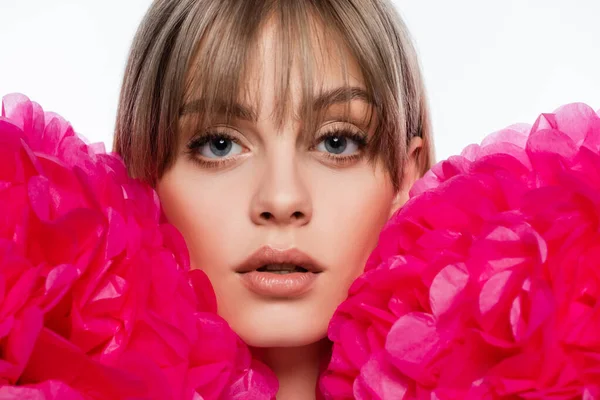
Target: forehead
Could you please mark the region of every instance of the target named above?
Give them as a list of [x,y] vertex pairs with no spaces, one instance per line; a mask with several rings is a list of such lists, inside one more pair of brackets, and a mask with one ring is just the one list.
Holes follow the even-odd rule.
[[251,44],[252,50],[246,60],[248,68],[245,78],[251,81],[258,81],[257,77],[276,79],[283,79],[280,73],[286,71],[285,67],[289,67],[290,78],[297,84],[309,79],[317,87],[321,87],[335,83],[341,84],[346,79],[354,85],[362,83],[362,74],[358,62],[344,42],[335,31],[315,19],[298,31],[286,32],[284,28],[271,17],[264,24],[258,32],[255,42]]
[[[188,104],[202,98],[204,114],[212,114],[222,111],[235,111],[241,103],[254,109],[256,113],[274,115],[280,121],[291,112],[297,119],[307,112],[319,95],[337,88],[347,88],[348,102],[353,98],[366,100],[369,96],[359,64],[338,33],[316,18],[310,16],[304,21],[296,20],[297,24],[286,24],[272,14],[252,33],[247,30],[244,34],[229,32],[231,41],[202,40],[198,47],[193,66],[188,72],[185,99]],[[356,89],[363,90],[363,94],[355,97]],[[213,37],[219,37],[218,33],[213,32]]]

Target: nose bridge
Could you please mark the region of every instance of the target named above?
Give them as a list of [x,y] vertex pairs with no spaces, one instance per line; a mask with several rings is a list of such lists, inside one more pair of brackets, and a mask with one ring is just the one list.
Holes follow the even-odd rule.
[[260,177],[251,207],[252,219],[256,224],[287,224],[302,225],[308,223],[312,215],[312,205],[310,195],[301,166],[298,161],[293,141],[279,137],[274,142],[272,146],[265,151],[265,155],[262,161],[262,173]]

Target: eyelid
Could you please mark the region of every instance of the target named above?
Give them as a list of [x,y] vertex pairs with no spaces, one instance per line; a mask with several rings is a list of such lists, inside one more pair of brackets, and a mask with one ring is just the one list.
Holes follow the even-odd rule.
[[328,123],[319,129],[315,135],[315,139],[317,140],[328,135],[333,133],[346,132],[350,132],[367,138],[368,134],[363,130],[351,123],[337,121]]
[[325,125],[315,135],[314,142],[309,149],[313,150],[321,141],[330,136],[337,136],[339,135],[349,137],[353,140],[359,142],[359,147],[365,147],[368,143],[368,134],[361,129],[350,123],[337,121],[336,122],[332,122]]
[[[217,126],[201,130],[192,137],[188,142],[185,148],[185,152],[192,161],[201,167],[207,169],[216,169],[225,168],[246,155],[248,152],[248,148],[238,136],[244,136],[240,133],[234,135],[222,128],[224,128],[239,132],[234,128],[221,126]],[[209,158],[197,155],[197,151],[216,138],[224,138],[233,142],[242,147],[242,152],[238,154],[223,157]]]
[[[245,148],[248,149],[247,141],[239,138],[243,136],[238,130],[231,126],[225,125],[219,125],[200,130],[200,131],[193,135],[191,139],[187,143],[186,147],[189,148],[193,146],[196,147],[202,144],[205,144],[212,139],[218,137],[222,137],[232,141]],[[231,131],[236,132],[236,134],[232,134]]]

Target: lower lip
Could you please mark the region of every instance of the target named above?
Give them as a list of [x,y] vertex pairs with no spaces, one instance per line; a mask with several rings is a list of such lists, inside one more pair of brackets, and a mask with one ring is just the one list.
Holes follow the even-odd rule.
[[285,274],[279,274],[268,272],[253,271],[240,274],[242,281],[248,289],[255,293],[263,296],[276,297],[296,297],[306,293],[313,287],[317,274],[310,272],[297,272]]

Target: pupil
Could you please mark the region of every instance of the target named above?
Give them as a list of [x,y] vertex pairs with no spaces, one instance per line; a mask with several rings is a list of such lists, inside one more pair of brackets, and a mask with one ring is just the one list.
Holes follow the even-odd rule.
[[337,154],[343,153],[346,147],[347,143],[347,141],[345,137],[329,137],[325,142],[325,146],[327,150],[328,151]]
[[210,147],[214,155],[221,156],[227,155],[232,146],[232,144],[230,140],[226,139],[215,139],[210,142]]

